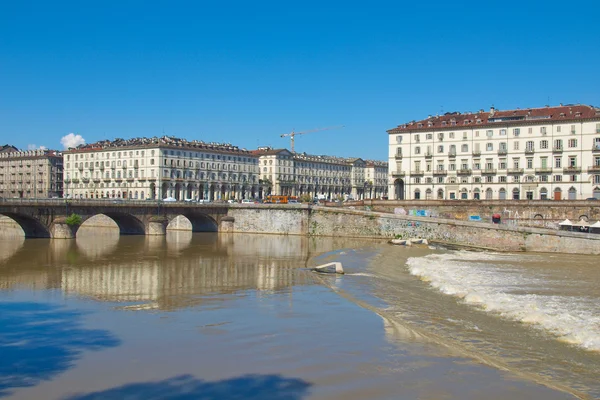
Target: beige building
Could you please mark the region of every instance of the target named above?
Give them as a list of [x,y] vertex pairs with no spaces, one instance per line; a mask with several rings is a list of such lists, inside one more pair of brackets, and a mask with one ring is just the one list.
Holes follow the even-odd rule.
[[286,149],[273,149],[269,147],[262,147],[252,153],[259,158],[260,176],[261,181],[271,184],[271,194],[300,196],[305,195],[326,199],[357,199],[381,197],[387,194],[387,163],[379,161],[365,161],[359,158],[350,159],[330,156],[323,156],[309,155],[305,153],[293,153]]
[[258,159],[248,151],[229,144],[209,143],[166,137],[142,138],[98,142],[65,151],[65,196],[77,198],[100,198],[157,199],[173,198],[178,200],[191,199],[224,200],[260,197],[266,188],[258,182]]
[[503,111],[492,108],[487,112],[449,113],[403,124],[389,131],[389,189],[392,199],[581,199],[593,197],[600,198],[600,109],[584,105],[561,105],[556,107],[507,110]]
[[35,150],[19,151],[15,146],[5,145],[0,148],[0,197],[7,198],[43,198],[62,197],[63,172],[62,153],[50,150]]
[[229,144],[206,143],[169,137],[156,138],[141,138],[98,142],[65,151],[65,169],[64,178],[65,196],[77,198],[105,198],[158,199],[173,198],[177,200],[192,199],[220,200],[262,198],[270,194],[299,196],[305,194],[328,199],[345,198],[361,199],[367,196],[383,196],[388,187],[380,180],[384,168],[387,177],[387,163],[343,158],[292,153],[285,149],[260,148],[254,151],[248,151]]

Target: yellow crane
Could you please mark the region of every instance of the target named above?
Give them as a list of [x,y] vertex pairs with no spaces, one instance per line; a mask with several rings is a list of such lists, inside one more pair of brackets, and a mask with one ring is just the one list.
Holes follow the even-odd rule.
[[298,132],[293,131],[289,133],[284,134],[280,134],[282,138],[287,137],[289,136],[291,140],[291,151],[294,152],[294,146],[295,136],[313,132],[327,130],[343,128],[344,124],[339,126],[327,127],[322,128],[318,128],[310,130]]

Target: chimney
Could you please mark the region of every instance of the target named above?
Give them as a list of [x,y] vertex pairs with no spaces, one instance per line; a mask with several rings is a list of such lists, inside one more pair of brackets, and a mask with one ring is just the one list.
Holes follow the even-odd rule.
[[493,116],[494,116],[495,112],[495,109],[493,105],[490,109],[490,115]]

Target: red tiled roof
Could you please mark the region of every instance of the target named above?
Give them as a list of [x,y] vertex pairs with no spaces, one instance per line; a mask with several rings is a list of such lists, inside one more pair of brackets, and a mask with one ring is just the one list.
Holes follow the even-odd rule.
[[519,123],[526,122],[563,121],[600,118],[600,109],[586,105],[563,105],[555,107],[550,107],[508,110],[505,111],[492,109],[488,112],[481,111],[476,113],[468,113],[462,114],[458,112],[443,114],[445,115],[430,117],[420,121],[413,121],[386,131],[391,134],[400,132],[425,130],[444,129],[448,129],[454,126],[458,129],[464,127],[468,127],[480,125],[492,125],[496,123]]

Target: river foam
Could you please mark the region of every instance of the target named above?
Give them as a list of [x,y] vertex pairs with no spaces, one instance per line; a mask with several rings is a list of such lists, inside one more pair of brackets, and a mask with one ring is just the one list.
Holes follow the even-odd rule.
[[530,270],[519,267],[515,262],[519,259],[514,255],[491,253],[458,251],[448,253],[409,258],[407,264],[410,273],[429,283],[432,287],[445,294],[459,298],[462,302],[499,316],[521,322],[549,332],[556,336],[561,340],[591,351],[600,351],[600,305],[596,299],[589,299],[584,292],[577,296],[558,295],[550,291],[545,291],[546,287],[556,284],[543,274],[535,274]]

